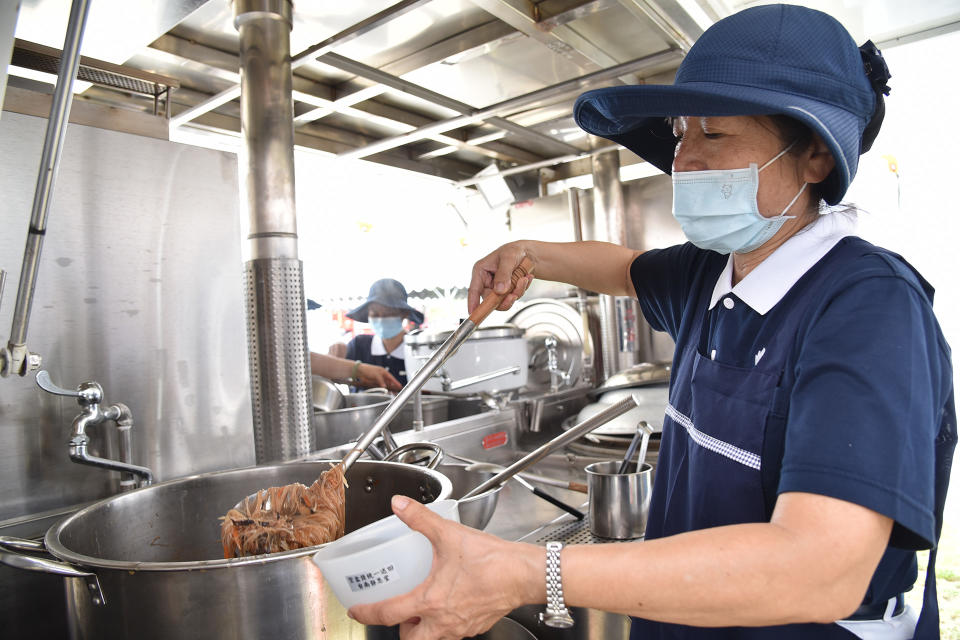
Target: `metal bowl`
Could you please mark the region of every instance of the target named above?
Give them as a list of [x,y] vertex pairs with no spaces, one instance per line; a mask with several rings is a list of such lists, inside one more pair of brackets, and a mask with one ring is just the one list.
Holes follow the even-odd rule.
[[315,409],[323,412],[341,409],[344,405],[344,396],[333,382],[326,378],[314,375],[312,378],[312,401]]
[[[459,501],[459,512],[461,523],[479,530],[484,529],[491,519],[496,508],[499,494],[503,487],[501,484],[483,493],[465,500]],[[465,465],[455,464],[441,464],[435,469],[450,480],[452,485],[451,497],[459,500],[463,495],[495,475],[492,471],[468,470]]]

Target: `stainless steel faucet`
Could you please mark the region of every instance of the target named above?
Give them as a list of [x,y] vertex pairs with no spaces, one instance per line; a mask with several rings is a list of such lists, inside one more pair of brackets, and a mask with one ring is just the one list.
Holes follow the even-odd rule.
[[[149,468],[132,464],[131,432],[133,425],[132,413],[126,405],[118,402],[102,408],[104,393],[102,387],[96,382],[82,382],[75,391],[61,388],[53,384],[47,371],[42,370],[37,373],[36,379],[39,387],[51,394],[77,398],[81,411],[73,421],[71,437],[68,444],[70,458],[75,462],[121,472],[120,489],[124,491],[151,484],[153,480],[153,474]],[[98,425],[107,421],[112,421],[117,425],[120,461],[89,455],[87,448],[90,439],[86,432],[88,427]]]
[[554,336],[547,336],[544,341],[547,355],[547,367],[550,377],[550,388],[551,392],[557,392],[560,388],[568,385],[570,380],[570,373],[562,371],[559,366],[559,361],[557,348],[558,342]]

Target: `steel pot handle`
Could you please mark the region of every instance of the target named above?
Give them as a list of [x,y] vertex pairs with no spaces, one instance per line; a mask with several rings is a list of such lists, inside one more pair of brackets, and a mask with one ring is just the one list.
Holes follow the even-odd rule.
[[428,442],[414,442],[399,446],[389,453],[384,459],[384,461],[399,461],[399,456],[410,451],[423,450],[432,450],[434,454],[425,466],[430,469],[436,469],[442,460],[443,456],[443,452],[441,448],[434,443]]
[[43,541],[25,539],[8,536],[0,536],[0,548],[18,552],[35,552],[46,553],[45,545]]
[[[107,604],[104,596],[96,573],[84,570],[69,564],[53,560],[22,555],[17,553],[0,552],[0,563],[19,569],[74,578],[82,578],[86,582],[93,604],[99,606]],[[0,539],[0,547],[25,551],[36,551],[45,552],[45,545],[41,542],[3,536]]]

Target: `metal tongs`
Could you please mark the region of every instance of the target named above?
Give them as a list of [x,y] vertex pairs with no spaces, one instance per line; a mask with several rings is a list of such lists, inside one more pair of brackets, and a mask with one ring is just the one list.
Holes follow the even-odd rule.
[[629,445],[627,450],[617,472],[619,474],[623,474],[627,473],[628,466],[639,444],[640,449],[636,468],[638,474],[641,470],[645,460],[650,438],[653,432],[653,430],[646,421],[640,421],[637,426],[636,433]]

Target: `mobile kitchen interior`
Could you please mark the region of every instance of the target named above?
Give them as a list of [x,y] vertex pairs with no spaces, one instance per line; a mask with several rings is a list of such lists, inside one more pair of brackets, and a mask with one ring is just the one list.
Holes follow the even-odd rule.
[[[37,541],[59,521],[87,505],[145,484],[310,457],[348,443],[315,426],[305,354],[326,347],[308,337],[305,293],[332,305],[357,295],[381,272],[370,265],[395,258],[365,246],[365,235],[338,231],[383,212],[383,188],[403,220],[391,242],[402,249],[409,288],[421,291],[466,287],[470,264],[501,241],[530,236],[548,240],[603,239],[643,249],[683,240],[670,214],[670,182],[623,148],[584,135],[571,120],[572,101],[584,90],[614,84],[669,82],[684,53],[709,24],[755,2],[740,0],[275,0],[6,0],[0,8],[0,190],[4,197],[0,243],[0,363],[0,536]],[[484,396],[452,395],[448,414],[419,433],[395,424],[399,443],[430,437],[451,451],[501,462],[566,427],[616,373],[669,361],[673,345],[645,325],[634,302],[540,283],[516,311],[490,320],[522,326],[527,339],[527,383]],[[804,2],[837,16],[859,41],[871,39],[885,52],[957,35],[960,7],[948,0],[845,2]],[[79,637],[75,599],[64,598],[64,584],[83,580],[16,568],[0,563],[0,625],[6,637]],[[883,166],[864,193],[898,199],[897,215],[908,214],[924,166],[888,160],[882,143],[871,153]],[[912,246],[931,250],[914,263],[944,290],[948,281],[946,240],[923,238]],[[526,624],[535,637],[618,637],[623,620],[595,617],[573,636],[545,635]],[[492,531],[518,539],[562,514],[546,512],[545,519],[522,523],[495,516]],[[616,455],[623,441],[582,443],[567,466]],[[958,295],[945,291],[947,339],[960,337]],[[333,637],[378,637],[361,628],[325,618]],[[449,194],[419,208],[417,186],[426,181]],[[928,229],[957,205],[917,213]],[[898,115],[898,69],[887,118]],[[467,238],[455,250],[440,248],[438,238]],[[500,433],[511,446],[486,447]],[[292,82],[284,86],[283,65],[292,68]],[[4,546],[7,561],[23,549]],[[558,490],[568,503],[584,497]],[[173,595],[155,606],[175,607]],[[344,254],[365,257],[344,265]],[[224,637],[247,637],[232,627]]]

